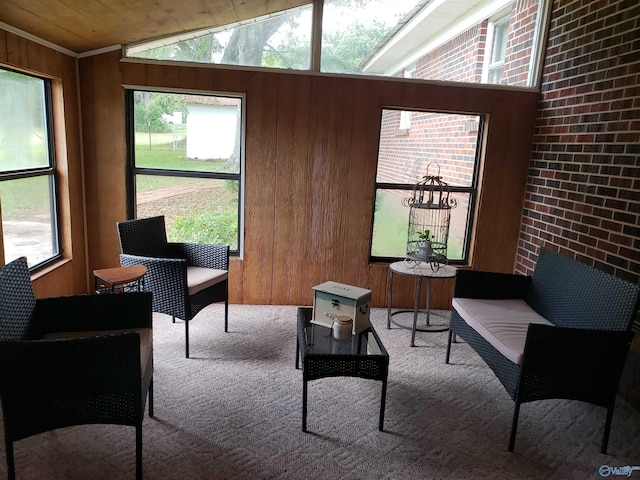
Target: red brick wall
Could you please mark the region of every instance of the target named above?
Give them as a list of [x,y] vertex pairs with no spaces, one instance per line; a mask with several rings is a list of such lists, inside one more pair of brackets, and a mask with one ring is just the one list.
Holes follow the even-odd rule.
[[481,78],[483,63],[487,21],[473,27],[464,32],[454,39],[420,59],[416,64],[416,78],[450,81],[459,81],[473,83],[479,83]]
[[633,0],[594,1],[590,0],[555,0],[553,6],[542,80],[542,90],[521,228],[516,271],[527,274],[532,271],[540,247],[545,246],[564,253],[585,263],[635,283],[640,282],[640,38],[640,2]]
[[[378,181],[404,183],[408,173],[417,181],[425,174],[428,162],[440,163],[443,179],[453,185],[470,185],[475,154],[477,123],[466,117],[440,115],[427,117],[415,112],[412,117],[411,128],[406,131],[399,131],[400,112],[390,112],[383,117],[379,157]],[[415,78],[425,79],[477,83],[481,81],[485,50],[488,19],[462,33],[453,39],[417,61]],[[504,68],[505,84],[526,86],[537,12],[538,0],[518,0],[511,16]],[[401,151],[398,146],[410,142],[410,151]]]
[[519,0],[513,10],[509,25],[508,40],[505,53],[505,62],[503,74],[503,83],[512,86],[528,86],[528,81],[530,62],[533,47],[534,35],[536,24],[538,5],[538,0]]
[[[412,112],[411,127],[407,130],[400,130],[400,111],[386,111],[382,121],[377,180],[382,182],[397,183],[406,183],[408,178],[415,183],[427,174],[427,167],[430,162],[438,162],[443,180],[453,185],[470,186],[473,172],[477,134],[478,116],[473,116]],[[429,174],[436,174],[437,170],[431,167]]]

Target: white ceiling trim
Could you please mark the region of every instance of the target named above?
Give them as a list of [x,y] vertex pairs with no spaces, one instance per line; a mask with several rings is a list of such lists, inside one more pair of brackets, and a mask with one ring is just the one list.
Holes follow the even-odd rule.
[[0,22],[0,28],[4,30],[36,43],[52,49],[59,52],[64,54],[75,58],[79,55],[75,52],[29,33],[7,24],[3,22]]
[[[476,3],[469,8],[464,14],[459,16],[434,33],[427,25],[438,8],[442,8],[449,2],[460,4],[457,0],[440,0],[428,4],[423,11],[418,14],[415,19],[411,21],[376,55],[365,65],[364,72],[391,76],[406,66],[415,62],[419,59],[480,22],[492,16],[513,2],[515,0],[492,0]],[[402,53],[400,46],[406,42],[418,46],[412,50]]]

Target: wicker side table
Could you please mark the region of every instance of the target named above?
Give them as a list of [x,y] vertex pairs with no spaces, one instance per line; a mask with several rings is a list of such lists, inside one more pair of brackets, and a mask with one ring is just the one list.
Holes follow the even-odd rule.
[[379,431],[383,430],[389,359],[387,352],[374,329],[370,327],[346,340],[337,340],[330,336],[331,329],[321,325],[311,324],[313,309],[309,307],[299,307],[297,313],[296,369],[300,367],[298,362],[302,361],[303,385],[302,414],[302,431],[307,432],[307,387],[309,381],[334,376],[349,376],[382,381],[382,386],[379,420]]

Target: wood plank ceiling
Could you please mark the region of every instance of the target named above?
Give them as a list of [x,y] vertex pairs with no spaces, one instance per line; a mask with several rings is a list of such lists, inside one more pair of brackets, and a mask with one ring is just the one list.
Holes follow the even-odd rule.
[[72,51],[78,53],[215,26],[224,25],[264,15],[309,3],[309,0],[190,0],[181,2],[173,0],[3,0],[0,10],[0,22],[31,34]]

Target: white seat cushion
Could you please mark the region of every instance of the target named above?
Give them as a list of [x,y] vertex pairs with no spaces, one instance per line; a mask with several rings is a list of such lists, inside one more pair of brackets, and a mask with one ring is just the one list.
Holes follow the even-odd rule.
[[524,300],[514,299],[484,299],[454,298],[452,304],[455,309],[462,318],[487,341],[503,355],[510,360],[519,365],[522,361],[528,326],[533,323],[553,326],[553,324],[533,310]]
[[144,376],[144,372],[150,355],[151,355],[153,343],[153,334],[151,328],[140,328],[136,329],[121,329],[105,331],[86,331],[60,332],[49,333],[42,338],[46,340],[67,339],[88,338],[100,336],[107,336],[113,334],[136,332],[140,335],[140,350],[141,372],[142,376]]
[[188,293],[190,296],[218,283],[227,279],[228,277],[228,270],[223,270],[189,266],[187,268],[187,279]]

